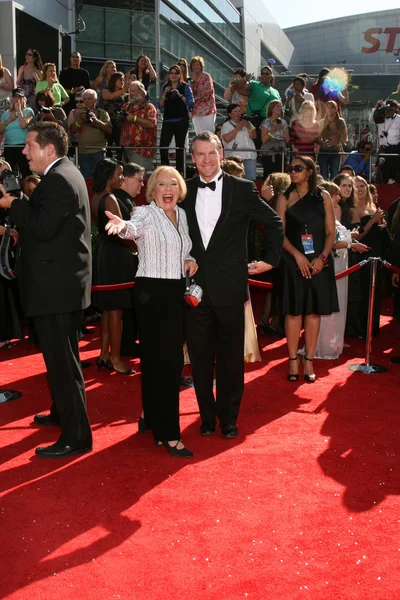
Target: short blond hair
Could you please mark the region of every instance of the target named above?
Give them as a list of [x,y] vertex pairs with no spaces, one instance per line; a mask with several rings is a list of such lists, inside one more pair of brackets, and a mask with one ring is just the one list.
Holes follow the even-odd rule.
[[154,191],[158,176],[167,173],[171,173],[177,180],[179,188],[179,192],[178,203],[182,202],[185,198],[187,193],[187,189],[186,184],[183,178],[179,172],[175,168],[168,166],[160,166],[153,171],[147,183],[146,194],[146,201],[149,203],[155,200],[155,195]]
[[202,71],[204,71],[205,64],[204,62],[204,58],[201,56],[193,56],[190,62],[190,69],[192,72],[192,68],[193,62],[199,62],[202,68]]

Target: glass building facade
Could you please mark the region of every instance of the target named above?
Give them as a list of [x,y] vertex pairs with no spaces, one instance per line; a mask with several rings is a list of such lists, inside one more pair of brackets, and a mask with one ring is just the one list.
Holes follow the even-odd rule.
[[[224,90],[229,82],[234,69],[244,65],[244,41],[240,12],[227,0],[84,0],[80,16],[86,28],[77,36],[76,46],[83,58],[82,66],[90,71],[91,78],[95,78],[104,62],[109,59],[115,60],[119,69],[125,72],[132,67],[139,55],[146,54],[151,60],[162,81],[169,66],[175,64],[179,58],[185,58],[189,63],[192,56],[201,55],[205,61],[205,70],[210,73],[214,81],[216,96],[222,98]],[[153,88],[152,97],[157,92]]]

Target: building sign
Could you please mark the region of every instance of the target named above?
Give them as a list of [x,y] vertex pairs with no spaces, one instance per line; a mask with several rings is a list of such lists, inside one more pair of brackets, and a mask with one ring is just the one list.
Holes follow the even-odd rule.
[[[387,27],[384,29],[379,27],[375,27],[367,30],[364,35],[364,40],[370,46],[363,46],[361,50],[364,53],[368,54],[377,52],[379,50],[383,50],[387,53],[391,53],[399,50],[400,42],[400,27]],[[386,41],[386,47],[384,46]]]

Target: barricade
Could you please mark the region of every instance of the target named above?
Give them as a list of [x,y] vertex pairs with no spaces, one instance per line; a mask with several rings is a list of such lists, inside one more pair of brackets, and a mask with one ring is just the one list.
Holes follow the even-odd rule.
[[[371,362],[373,331],[373,314],[375,302],[376,284],[376,277],[378,265],[382,265],[396,273],[400,273],[400,268],[394,266],[378,257],[371,257],[362,261],[335,275],[335,279],[339,280],[356,272],[363,268],[371,262],[370,290],[369,295],[369,300],[365,354],[365,362],[349,365],[348,369],[354,372],[358,372],[368,374],[382,373],[388,370],[387,368]],[[135,282],[128,282],[119,284],[92,286],[92,291],[113,291],[132,288]],[[248,285],[263,289],[272,289],[274,285],[270,282],[266,282],[248,278]]]

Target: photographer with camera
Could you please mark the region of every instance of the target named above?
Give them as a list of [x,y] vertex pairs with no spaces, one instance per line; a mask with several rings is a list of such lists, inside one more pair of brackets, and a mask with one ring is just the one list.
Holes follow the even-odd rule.
[[359,175],[363,177],[369,182],[370,170],[370,160],[371,154],[373,150],[373,145],[371,141],[365,140],[359,141],[359,143],[356,151],[352,151],[351,153],[347,158],[342,167],[347,166],[351,167],[354,171],[355,175]]
[[286,149],[289,143],[290,139],[289,131],[287,122],[283,118],[283,107],[280,100],[274,100],[268,105],[267,118],[261,123],[261,132],[262,144],[261,151],[263,167],[264,171],[263,176],[264,181],[272,172],[279,172],[283,171],[282,164],[282,154]]
[[70,126],[70,131],[71,135],[75,135],[79,133],[79,164],[81,172],[85,179],[90,179],[97,163],[104,158],[107,144],[106,136],[111,133],[112,127],[109,114],[104,110],[96,107],[97,97],[96,91],[89,89],[83,92],[84,108],[80,110],[75,110],[76,119]]
[[244,161],[245,178],[254,181],[256,178],[256,172],[257,154],[255,150],[255,145],[253,140],[256,138],[256,130],[252,124],[242,113],[241,106],[236,103],[231,103],[227,108],[228,117],[223,124],[221,132],[221,136],[224,148],[224,157],[228,158],[232,155],[238,155],[242,157]]
[[399,107],[399,103],[392,99],[385,101],[379,99],[369,117],[369,121],[375,123],[378,129],[379,150],[380,154],[397,154],[397,156],[383,156],[379,159],[380,171],[383,183],[400,183],[400,116],[398,113]]
[[261,75],[259,81],[255,80],[253,75],[247,74],[242,78],[235,81],[235,89],[240,94],[248,97],[248,102],[246,111],[246,115],[251,117],[251,121],[255,128],[257,135],[255,145],[258,150],[262,145],[261,136],[261,124],[267,117],[267,110],[271,101],[276,100],[281,100],[279,92],[273,87],[275,80],[274,74],[272,70],[268,65],[261,68]]
[[57,122],[67,130],[67,117],[65,111],[60,107],[53,106],[55,102],[52,94],[49,90],[45,90],[36,94],[36,122],[41,122],[45,121],[50,122]]
[[5,146],[4,153],[5,160],[10,163],[13,170],[19,169],[23,178],[30,174],[28,163],[22,152],[27,135],[27,127],[34,117],[34,111],[30,108],[26,106],[26,99],[24,89],[17,87],[12,91],[11,107],[0,116],[0,135],[4,132],[4,142]]

